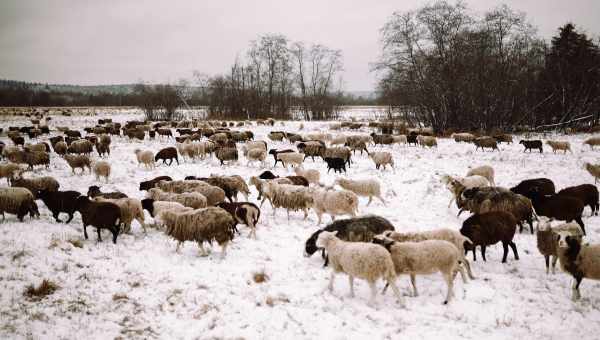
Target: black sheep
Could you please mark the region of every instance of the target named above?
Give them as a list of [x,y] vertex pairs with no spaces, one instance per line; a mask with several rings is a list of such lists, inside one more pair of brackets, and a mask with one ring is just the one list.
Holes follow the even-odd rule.
[[119,229],[121,216],[120,208],[116,204],[108,202],[97,202],[91,201],[87,196],[80,196],[76,201],[76,210],[81,214],[85,239],[88,239],[88,236],[86,227],[89,225],[96,227],[99,242],[101,242],[101,229],[108,229],[113,234],[113,243],[116,244],[117,237],[119,233]]
[[155,157],[155,161],[157,162],[162,159],[164,165],[165,164],[168,159],[169,161],[168,165],[169,167],[172,163],[174,158],[179,166],[179,164],[177,150],[175,147],[168,147],[161,150],[157,153]]
[[544,216],[558,220],[569,222],[575,220],[580,226],[585,236],[586,234],[585,228],[582,219],[582,215],[584,207],[584,203],[577,198],[560,195],[542,195],[535,189],[530,191],[529,196],[537,215]]
[[518,143],[521,144],[525,147],[524,152],[528,150],[531,152],[532,149],[539,149],[540,153],[544,152],[543,151],[543,144],[541,140],[522,140]]
[[114,199],[125,198],[129,197],[125,194],[120,192],[113,192],[105,193],[101,192],[99,187],[97,186],[89,186],[87,196],[92,197],[90,198],[100,197],[110,199]]
[[578,186],[568,187],[559,191],[556,195],[563,196],[573,197],[581,200],[584,204],[584,206],[589,206],[592,211],[592,215],[597,215],[600,207],[599,200],[599,194],[598,190],[596,186],[591,184],[584,184]]
[[66,222],[67,224],[73,219],[73,215],[76,210],[76,204],[77,198],[82,195],[76,191],[53,191],[43,190],[38,192],[38,199],[41,199],[47,207],[51,212],[56,221],[60,223],[62,222],[59,218],[59,213],[66,213],[70,216]]
[[333,158],[327,157],[323,159],[327,164],[328,172],[328,174],[331,169],[334,169],[334,173],[339,171],[341,173],[343,169],[344,173],[346,173],[346,169],[345,165],[346,161],[344,159],[340,158]]
[[172,181],[172,178],[168,176],[159,176],[151,180],[141,182],[139,186],[139,190],[142,191],[146,191],[150,189],[155,187],[161,180],[166,181]]
[[543,178],[537,178],[535,179],[531,179],[525,180],[521,182],[516,186],[509,189],[515,193],[520,194],[529,198],[528,194],[532,189],[537,188],[538,192],[542,195],[550,195],[555,194],[555,186],[551,179]]
[[500,211],[481,214],[475,214],[464,221],[460,232],[471,240],[472,244],[464,243],[465,253],[469,250],[473,250],[473,260],[476,261],[476,246],[481,246],[481,253],[484,261],[486,261],[486,246],[495,244],[502,241],[503,249],[503,254],[502,263],[506,262],[509,246],[512,248],[515,259],[519,260],[518,252],[513,240],[516,229],[517,221],[512,214]]
[[419,136],[416,134],[412,133],[407,136],[407,141],[409,146],[412,145],[417,146],[418,144],[417,137]]
[[274,179],[280,177],[275,175],[272,172],[267,170],[268,171],[265,171],[258,176],[258,178],[263,179]]

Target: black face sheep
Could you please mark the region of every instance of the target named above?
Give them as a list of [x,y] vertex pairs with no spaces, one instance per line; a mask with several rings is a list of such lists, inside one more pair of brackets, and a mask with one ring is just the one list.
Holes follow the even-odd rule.
[[35,198],[31,191],[25,188],[12,188],[0,188],[0,214],[2,214],[4,221],[5,217],[5,213],[15,214],[21,223],[25,215],[29,214],[30,217],[39,216],[38,206],[35,202]]
[[275,168],[278,162],[281,162],[283,166],[283,164],[284,164],[282,160],[278,158],[278,154],[285,153],[292,153],[295,151],[290,149],[281,150],[271,149],[270,151],[269,149],[269,154],[273,155],[274,161],[275,161],[274,166]]
[[345,174],[346,172],[346,165],[345,167],[346,162],[344,159],[340,158],[333,158],[328,157],[324,158],[324,160],[327,164],[328,171],[328,174],[331,169],[334,169],[334,173],[337,172],[342,173],[342,170]]
[[552,256],[552,273],[555,274],[555,268],[558,257],[558,233],[563,232],[567,232],[571,235],[578,238],[580,241],[583,237],[583,233],[580,227],[575,223],[564,223],[556,226],[552,226],[547,218],[541,216],[536,233],[537,248],[545,258],[546,274],[549,274],[550,260]]
[[[162,149],[156,154],[155,159],[155,163],[162,159],[163,163],[163,164],[167,164],[169,166],[173,163],[173,158],[177,163],[179,165],[177,150],[175,147],[168,147]],[[168,159],[169,163],[168,164],[166,162]]]
[[140,183],[139,188],[140,191],[146,191],[150,189],[155,187],[159,181],[163,180],[164,181],[172,181],[172,178],[169,176],[158,176],[151,180],[145,181]]
[[129,197],[127,195],[121,192],[111,192],[105,193],[101,192],[100,187],[96,186],[90,186],[88,189],[87,195],[91,198],[99,197],[111,199],[116,199]]
[[578,238],[571,235],[567,232],[560,232],[558,235],[559,257],[562,270],[573,276],[574,280],[572,291],[572,299],[577,300],[581,298],[579,287],[583,278],[596,280],[600,280],[600,244],[582,244]]
[[586,233],[584,224],[582,220],[582,215],[584,207],[584,203],[577,198],[560,195],[542,195],[534,189],[529,194],[537,215],[544,216],[558,220],[569,222],[573,221],[573,220],[579,224],[585,236]]
[[599,194],[598,190],[596,186],[591,184],[577,185],[579,186],[568,187],[559,191],[556,195],[562,196],[566,196],[576,198],[580,200],[584,203],[584,206],[589,206],[592,211],[592,215],[598,215],[599,207]]
[[[374,236],[382,233],[385,231],[393,231],[394,227],[388,220],[382,217],[373,215],[367,215],[367,216],[344,219],[333,221],[324,228],[315,232],[309,237],[305,243],[305,256],[309,257],[317,251],[316,240],[320,233],[324,231],[337,232],[337,237],[343,240],[353,242],[371,242]],[[321,256],[326,260],[325,265],[327,265],[327,262],[324,250]]]
[[473,250],[473,260],[476,261],[476,255],[475,251],[477,246],[481,246],[481,253],[484,261],[486,261],[486,247],[497,243],[502,242],[504,254],[503,255],[502,263],[506,263],[509,245],[512,249],[516,260],[519,260],[516,246],[513,241],[516,230],[517,219],[510,213],[498,211],[480,214],[475,214],[464,221],[460,233],[472,240],[472,244],[465,243],[465,250]]
[[516,186],[509,189],[513,192],[525,196],[529,198],[528,193],[535,188],[537,188],[538,192],[543,195],[551,195],[555,194],[555,186],[551,179],[544,178],[538,178],[534,179],[530,179],[522,181]]
[[532,149],[538,149],[542,154],[543,150],[543,145],[541,140],[522,140],[518,143],[521,144],[525,147],[524,152],[528,150],[531,152]]
[[59,215],[61,212],[69,215],[68,220],[65,222],[68,223],[72,220],[74,213],[76,210],[76,200],[81,194],[76,191],[54,191],[42,190],[37,194],[38,198],[42,200],[47,207],[52,213],[55,220],[60,223],[63,222],[59,219]]
[[88,239],[88,236],[86,227],[90,225],[96,228],[99,242],[101,242],[101,229],[108,229],[113,234],[113,243],[116,244],[117,237],[119,233],[120,220],[121,214],[120,209],[116,204],[108,202],[97,202],[91,201],[87,196],[80,196],[76,201],[76,210],[81,214],[85,239]]
[[317,247],[325,249],[329,255],[330,266],[332,270],[328,287],[330,292],[333,292],[333,286],[336,273],[345,273],[349,276],[350,292],[350,296],[354,298],[354,286],[353,288],[354,277],[360,278],[366,280],[370,286],[371,294],[369,304],[373,305],[375,301],[376,291],[376,281],[381,278],[385,280],[392,288],[399,302],[404,303],[399,291],[395,284],[396,278],[396,273],[394,269],[394,264],[390,254],[384,247],[372,243],[356,242],[349,242],[343,241],[336,237],[336,232],[323,231],[317,238],[316,243]]
[[239,223],[247,226],[251,229],[248,237],[252,237],[256,240],[256,226],[260,217],[260,208],[253,203],[249,202],[238,202],[232,203],[223,202],[216,205],[229,213],[234,219],[236,225]]

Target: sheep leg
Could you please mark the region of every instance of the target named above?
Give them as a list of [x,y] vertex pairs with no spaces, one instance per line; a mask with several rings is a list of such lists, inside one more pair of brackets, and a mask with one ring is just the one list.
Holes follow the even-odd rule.
[[226,255],[226,251],[228,244],[226,241],[222,246],[222,248],[221,259],[225,259]]
[[369,199],[367,205],[368,206],[371,204],[372,200],[372,196],[369,196]]
[[65,222],[66,224],[71,223],[69,222],[73,219],[74,215],[73,217],[74,214],[73,213],[69,213],[69,217],[67,221]]
[[508,243],[504,242],[502,242],[503,250],[503,254],[502,263],[505,263],[506,261],[507,256],[508,252]]
[[369,305],[371,306],[375,305],[376,290],[376,286],[375,281],[368,281],[371,292],[370,296]]
[[572,300],[575,301],[580,299],[581,297],[579,289],[580,284],[583,278],[584,277],[580,274],[576,274],[578,275],[574,276],[574,280],[572,290]]
[[398,301],[401,305],[404,305],[404,301],[398,288],[393,280],[388,280],[386,286],[387,287],[388,285],[392,287],[392,290]]
[[546,274],[549,274],[550,256],[548,255],[544,255],[546,268]]
[[305,208],[304,211],[304,219],[302,220],[306,220],[308,216],[308,212]]
[[449,200],[448,208],[452,207],[451,206],[451,205],[455,199],[454,197],[451,197],[450,202]]
[[413,290],[413,297],[417,297],[418,295],[418,293],[416,285],[416,275],[413,273],[410,274],[410,279]]
[[59,219],[59,213],[57,212],[58,213],[53,213],[53,217],[55,218],[56,222],[61,223],[63,222]]
[[100,228],[96,228],[98,237],[98,242],[102,242],[101,236],[101,232]]
[[[177,243],[176,252],[177,253],[179,253],[180,247],[182,243],[181,241]],[[202,245],[200,245],[201,250],[203,250]]]
[[277,208],[273,207],[273,216],[277,215],[276,214],[276,209]]
[[445,279],[447,284],[447,293],[446,300],[442,303],[444,304],[448,304],[448,303],[454,295],[453,290],[453,281],[451,273],[445,273],[444,276]]
[[552,274],[555,274],[555,269],[558,258],[557,256],[553,256],[552,259]]
[[333,293],[333,286],[335,278],[335,272],[336,271],[332,270],[330,276],[330,281],[328,286],[328,290],[332,293]]
[[512,241],[511,240],[508,244],[511,248],[513,251],[515,258],[515,260],[519,260],[519,257],[515,243]]
[[[88,239],[88,236],[86,228],[87,225],[84,223],[83,225],[84,235],[85,239]],[[3,213],[3,217],[4,219],[4,215]]]
[[287,218],[289,222],[290,219],[290,213],[289,209],[285,209],[287,210]]
[[[472,249],[471,249],[473,256],[473,261],[476,261],[476,246],[472,246]],[[467,250],[466,252],[468,252]]]
[[353,298],[355,297],[354,288],[353,283],[354,285],[354,277],[352,275],[348,275],[349,281],[350,292],[349,293],[349,297]]
[[486,247],[487,246],[483,245],[481,247],[481,252],[483,260],[484,262],[488,261],[486,259],[486,254],[485,256],[486,251]]
[[579,225],[581,228],[584,235],[586,235],[585,227],[581,218],[581,216],[580,216],[576,218],[575,219],[575,220]]

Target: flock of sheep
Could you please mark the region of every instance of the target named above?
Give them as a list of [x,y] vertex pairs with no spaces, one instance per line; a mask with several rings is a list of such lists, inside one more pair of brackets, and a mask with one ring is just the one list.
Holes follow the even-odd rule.
[[[536,223],[537,247],[545,259],[547,273],[552,259],[552,273],[558,258],[562,269],[574,277],[573,299],[580,298],[579,285],[583,278],[600,280],[600,246],[585,243],[584,207],[589,206],[593,215],[599,212],[599,194],[595,185],[587,184],[565,188],[557,192],[553,182],[546,178],[527,179],[511,189],[496,185],[494,168],[485,165],[468,170],[465,177],[443,176],[441,180],[452,195],[449,206],[455,201],[460,214],[464,211],[472,212],[459,229],[444,228],[420,232],[399,231],[385,218],[373,215],[358,215],[359,197],[368,198],[368,207],[375,197],[382,205],[386,205],[380,182],[375,179],[351,179],[345,175],[354,158],[366,153],[376,169],[394,168],[394,157],[390,151],[369,151],[372,145],[437,147],[437,140],[428,129],[413,130],[404,135],[347,131],[377,127],[348,122],[329,124],[328,130],[302,134],[276,130],[274,120],[235,123],[194,120],[171,122],[129,121],[124,125],[105,118],[81,130],[53,125],[50,117],[38,117],[25,126],[8,126],[6,143],[0,143],[3,162],[0,166],[0,178],[6,178],[9,186],[0,188],[0,213],[15,214],[21,222],[27,216],[40,217],[37,200],[41,200],[58,223],[60,213],[68,214],[68,224],[77,212],[81,217],[84,235],[88,239],[87,226],[95,227],[100,242],[103,229],[110,230],[114,244],[121,233],[131,233],[132,221],[137,221],[146,233],[145,209],[153,219],[155,226],[177,242],[176,252],[185,241],[197,242],[202,256],[208,255],[203,244],[215,242],[221,246],[222,257],[226,256],[227,246],[239,232],[237,225],[247,225],[250,237],[255,238],[264,202],[268,201],[275,217],[279,208],[285,209],[289,221],[290,213],[301,211],[305,220],[313,209],[320,227],[324,213],[330,216],[333,222],[315,232],[305,243],[306,257],[320,250],[327,266],[331,268],[329,289],[333,290],[335,274],[348,274],[352,296],[354,278],[366,279],[371,289],[371,303],[375,301],[377,280],[383,279],[401,303],[402,297],[395,283],[397,275],[406,274],[412,279],[413,295],[417,295],[416,276],[441,272],[447,287],[444,304],[452,300],[454,280],[459,272],[464,282],[475,277],[466,255],[469,250],[476,261],[476,248],[480,247],[482,259],[486,261],[486,247],[501,243],[504,251],[502,262],[506,262],[510,247],[515,260],[520,259],[513,235],[528,225],[532,234]],[[176,180],[169,176],[159,176],[140,183],[143,199],[129,197],[121,192],[102,192],[100,185],[111,177],[110,151],[115,145],[147,139],[158,139],[173,145],[157,150],[136,149],[131,156],[142,168],[155,169],[157,163],[174,167],[183,162],[203,162],[215,157],[223,167],[240,160],[240,152],[247,161],[246,168],[257,162],[263,170],[272,156],[274,166],[293,167],[294,175],[280,177],[268,170],[249,176],[236,175],[186,176]],[[98,185],[90,186],[87,193],[60,190],[60,181],[53,177],[34,175],[37,168],[51,170],[50,163],[66,161],[74,174],[94,173]],[[512,135],[476,137],[469,133],[457,133],[450,136],[458,143],[473,143],[476,148],[498,150],[498,143],[512,143]],[[344,175],[328,185],[322,182],[319,169],[304,169],[303,162],[310,157],[313,161],[322,159],[328,173],[331,169]],[[257,124],[272,126],[265,140],[256,140],[249,127]],[[572,151],[568,141],[546,141],[553,151]],[[543,151],[542,140],[520,140],[525,149]],[[585,167],[595,179],[600,178],[600,165],[586,163]],[[256,203],[250,202],[251,186],[260,194]],[[600,143],[600,138],[590,138],[584,142],[592,148]],[[344,215],[350,218],[339,220],[334,218]],[[553,226],[552,220],[565,222]],[[238,201],[240,193],[245,201]]]

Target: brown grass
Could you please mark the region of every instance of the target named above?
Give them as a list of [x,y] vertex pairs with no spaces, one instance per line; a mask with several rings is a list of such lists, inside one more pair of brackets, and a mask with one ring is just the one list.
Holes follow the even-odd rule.
[[56,290],[60,288],[55,282],[45,279],[36,287],[32,284],[26,287],[24,294],[26,297],[34,299],[40,299],[46,296],[53,294]]
[[72,244],[75,247],[79,248],[83,248],[83,243],[81,239],[77,238],[73,238],[68,240],[68,242]]
[[262,270],[262,271],[253,273],[253,279],[255,283],[263,283],[269,280],[269,276]]

